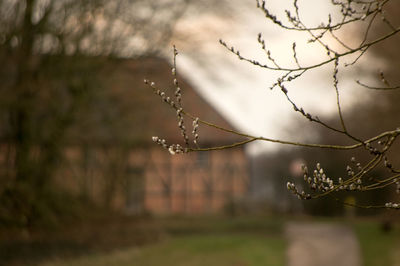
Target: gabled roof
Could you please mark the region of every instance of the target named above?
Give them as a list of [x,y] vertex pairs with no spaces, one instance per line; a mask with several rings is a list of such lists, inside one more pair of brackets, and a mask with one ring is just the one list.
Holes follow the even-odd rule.
[[[143,83],[145,79],[155,82],[156,86],[172,96],[174,91],[173,78],[171,71],[171,65],[164,60],[159,58],[150,58],[128,59],[114,59],[107,63],[102,74],[105,88],[109,89],[110,96],[122,111],[120,111],[121,117],[115,119],[125,120],[123,128],[117,129],[124,132],[124,137],[127,142],[137,145],[150,144],[152,136],[158,136],[166,139],[168,143],[182,143],[182,138],[177,123],[176,112],[169,106],[161,101],[158,95],[154,94],[149,86]],[[182,92],[182,101],[184,110],[202,119],[226,128],[233,129],[231,125],[211,106],[197,93],[191,84],[188,84],[183,77],[178,76],[179,81]],[[227,133],[200,124],[198,132],[200,146],[220,145],[235,142],[239,140],[237,136]],[[189,136],[192,137],[191,133],[192,129],[192,121],[186,120],[186,126]]]

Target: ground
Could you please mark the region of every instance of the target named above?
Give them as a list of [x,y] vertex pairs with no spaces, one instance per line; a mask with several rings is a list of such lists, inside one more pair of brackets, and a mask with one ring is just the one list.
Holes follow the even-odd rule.
[[339,265],[344,266],[361,266],[361,251],[357,237],[351,227],[342,224],[330,223],[300,223],[296,223],[288,223],[286,227],[285,233],[288,240],[287,256],[288,260],[288,266],[335,266]]
[[[124,265],[153,266],[159,265],[190,266],[204,265],[211,266],[285,266],[298,266],[302,261],[306,265],[327,265],[332,261],[336,265],[353,265],[376,266],[381,265],[400,266],[399,248],[400,244],[400,225],[393,222],[390,231],[382,231],[381,219],[357,219],[350,221],[341,218],[327,219],[304,217],[286,217],[273,215],[252,217],[245,216],[239,217],[222,216],[216,217],[145,217],[139,218],[114,215],[86,220],[45,230],[42,229],[30,232],[11,230],[0,230],[0,265],[81,266]],[[309,261],[311,254],[314,261]]]

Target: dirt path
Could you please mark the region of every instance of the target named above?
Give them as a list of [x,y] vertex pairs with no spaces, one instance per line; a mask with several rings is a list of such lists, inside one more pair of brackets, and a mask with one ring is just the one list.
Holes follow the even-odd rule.
[[288,266],[361,266],[360,253],[360,248],[354,232],[350,228],[343,225],[335,224],[307,223],[289,223],[286,227],[286,236],[289,241],[289,246],[287,252]]

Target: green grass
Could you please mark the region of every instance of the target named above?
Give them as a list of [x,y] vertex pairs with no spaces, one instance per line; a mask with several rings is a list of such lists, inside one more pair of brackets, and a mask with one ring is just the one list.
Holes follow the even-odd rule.
[[392,230],[388,232],[384,232],[381,228],[381,226],[378,222],[374,221],[360,221],[354,224],[354,228],[360,243],[362,254],[362,259],[365,266],[379,266],[383,265],[388,266],[400,266],[400,229],[398,224],[393,226]]
[[[272,265],[276,266],[285,265],[285,258],[287,245],[283,232],[283,227],[288,220],[304,220],[298,217],[289,217],[265,216],[263,217],[176,217],[137,220],[118,217],[108,220],[77,227],[76,230],[67,231],[56,237],[43,235],[43,239],[21,241],[12,246],[9,241],[5,241],[0,251],[8,254],[14,250],[15,255],[25,260],[6,260],[6,265],[74,266],[154,266],[158,265],[167,266],[243,266]],[[341,218],[328,219],[314,218],[305,218],[305,222],[322,222],[347,223],[353,227],[360,243],[362,254],[363,266],[400,266],[400,224],[394,224],[392,230],[387,233],[383,232],[379,221],[356,219],[351,222]]]
[[165,219],[160,222],[166,233],[163,239],[157,243],[143,246],[120,249],[116,251],[96,253],[69,259],[56,259],[40,264],[42,266],[101,266],[105,265],[126,266],[200,266],[274,266],[285,265],[285,252],[286,244],[282,232],[282,223],[278,220],[238,218],[233,219],[221,218],[186,218],[181,219]]
[[280,237],[270,237],[250,235],[234,234],[230,235],[224,234],[222,235],[198,235],[174,237],[157,244],[139,248],[132,248],[118,251],[107,254],[95,254],[78,258],[67,261],[55,261],[43,264],[43,266],[61,266],[65,265],[76,266],[114,266],[130,266],[134,265],[141,266],[154,266],[158,265],[169,266],[201,266],[205,265],[210,266],[247,266],[284,265],[284,255],[285,245],[284,240]]

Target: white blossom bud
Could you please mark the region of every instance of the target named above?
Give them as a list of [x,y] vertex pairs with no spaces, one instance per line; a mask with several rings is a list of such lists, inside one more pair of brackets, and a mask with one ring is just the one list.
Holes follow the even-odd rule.
[[176,153],[173,147],[174,146],[170,146],[168,149],[168,150],[171,155],[175,155]]

